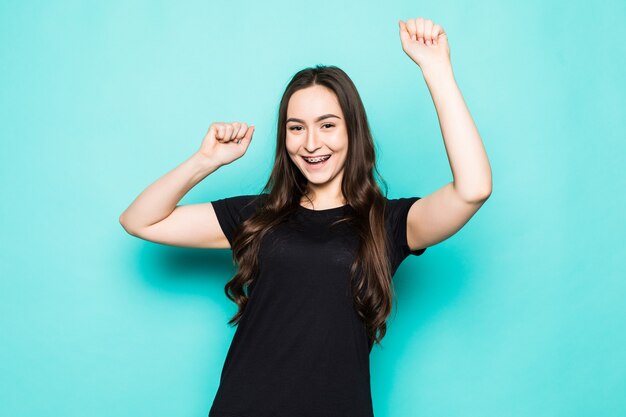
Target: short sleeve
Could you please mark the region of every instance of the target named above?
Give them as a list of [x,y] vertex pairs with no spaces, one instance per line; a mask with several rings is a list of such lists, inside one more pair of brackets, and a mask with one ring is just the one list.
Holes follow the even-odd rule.
[[238,226],[253,215],[260,204],[261,198],[267,194],[262,194],[258,195],[244,195],[229,197],[211,201],[213,207],[218,221],[221,227],[223,232],[231,246],[233,241],[234,233]]
[[423,254],[427,248],[421,248],[414,251],[411,251],[407,241],[407,223],[408,213],[413,203],[422,197],[404,197],[406,198],[388,199],[385,212],[385,219],[388,237],[390,244],[393,272],[395,271],[404,259],[410,255],[418,256]]

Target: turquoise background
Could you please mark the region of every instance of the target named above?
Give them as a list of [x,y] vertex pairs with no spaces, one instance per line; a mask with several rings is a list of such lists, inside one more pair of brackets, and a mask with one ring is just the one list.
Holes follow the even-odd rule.
[[0,278],[0,414],[7,416],[206,416],[216,392],[222,364],[235,329],[225,324],[237,307],[222,292],[233,271],[229,250],[203,250],[168,247],[132,237],[117,223],[120,214],[144,188],[197,151],[210,122],[241,121],[258,126],[246,156],[212,174],[182,199],[184,205],[259,191],[272,165],[278,101],[289,79],[299,69],[320,63],[338,65],[352,77],[362,96],[379,150],[379,168],[389,186],[389,197],[428,195],[452,180],[435,110],[420,70],[401,49],[397,20],[423,16],[441,24],[448,34],[455,76],[484,141],[493,171],[493,192],[489,200],[458,234],[403,263],[395,277],[398,300],[384,341],[371,354],[372,392],[376,417],[626,416],[626,246],[624,241],[625,137],[626,2],[512,1],[443,2],[387,1],[314,2],[4,1],[0,2],[1,229]]

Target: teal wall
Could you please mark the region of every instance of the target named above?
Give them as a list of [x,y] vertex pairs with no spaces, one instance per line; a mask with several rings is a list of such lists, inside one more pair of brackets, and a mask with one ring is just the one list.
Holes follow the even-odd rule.
[[223,361],[235,329],[225,323],[237,311],[222,291],[233,271],[229,250],[203,250],[168,247],[128,236],[118,222],[119,215],[144,188],[195,152],[212,121],[243,121],[258,126],[245,157],[213,173],[182,199],[183,205],[254,192],[264,183],[272,163],[278,101],[289,78],[299,69],[320,63],[338,65],[351,76],[362,95],[379,149],[379,169],[389,185],[389,197],[428,195],[452,179],[434,107],[419,68],[401,50],[397,20],[423,16],[441,24],[448,34],[456,79],[484,140],[493,171],[493,195],[458,234],[403,263],[395,277],[398,300],[383,345],[371,353],[373,399],[376,416],[561,417],[626,415],[626,259],[624,208],[626,137],[624,2],[498,1],[417,3],[413,1],[219,2],[99,1],[0,2],[0,185],[1,189],[0,316],[0,414],[6,416],[206,416],[216,390]]

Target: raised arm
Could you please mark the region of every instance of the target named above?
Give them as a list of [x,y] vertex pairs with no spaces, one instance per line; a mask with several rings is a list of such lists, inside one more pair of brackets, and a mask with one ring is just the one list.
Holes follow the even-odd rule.
[[433,245],[446,239],[462,228],[490,196],[492,187],[491,169],[483,143],[453,75],[447,36],[441,27],[430,20],[418,18],[399,22],[403,50],[416,62],[421,69],[437,111],[445,148],[452,171],[453,181],[445,185],[431,194],[416,201],[409,210],[407,222],[407,240],[409,247],[413,250]]
[[247,151],[255,126],[248,127],[245,123],[212,123],[199,149],[195,154],[146,188],[119,217],[120,223],[129,234],[153,242],[175,246],[206,248],[230,248],[229,243],[220,226],[211,203],[177,205],[185,194],[198,183],[220,167],[240,158]]

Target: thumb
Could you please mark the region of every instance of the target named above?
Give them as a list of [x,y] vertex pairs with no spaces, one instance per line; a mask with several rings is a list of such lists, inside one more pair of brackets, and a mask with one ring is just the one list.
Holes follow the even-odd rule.
[[241,139],[250,141],[251,139],[255,129],[255,127],[254,125],[250,125],[243,138]]
[[410,36],[406,27],[406,24],[401,20],[399,20],[400,37],[403,42],[408,41],[410,40]]

